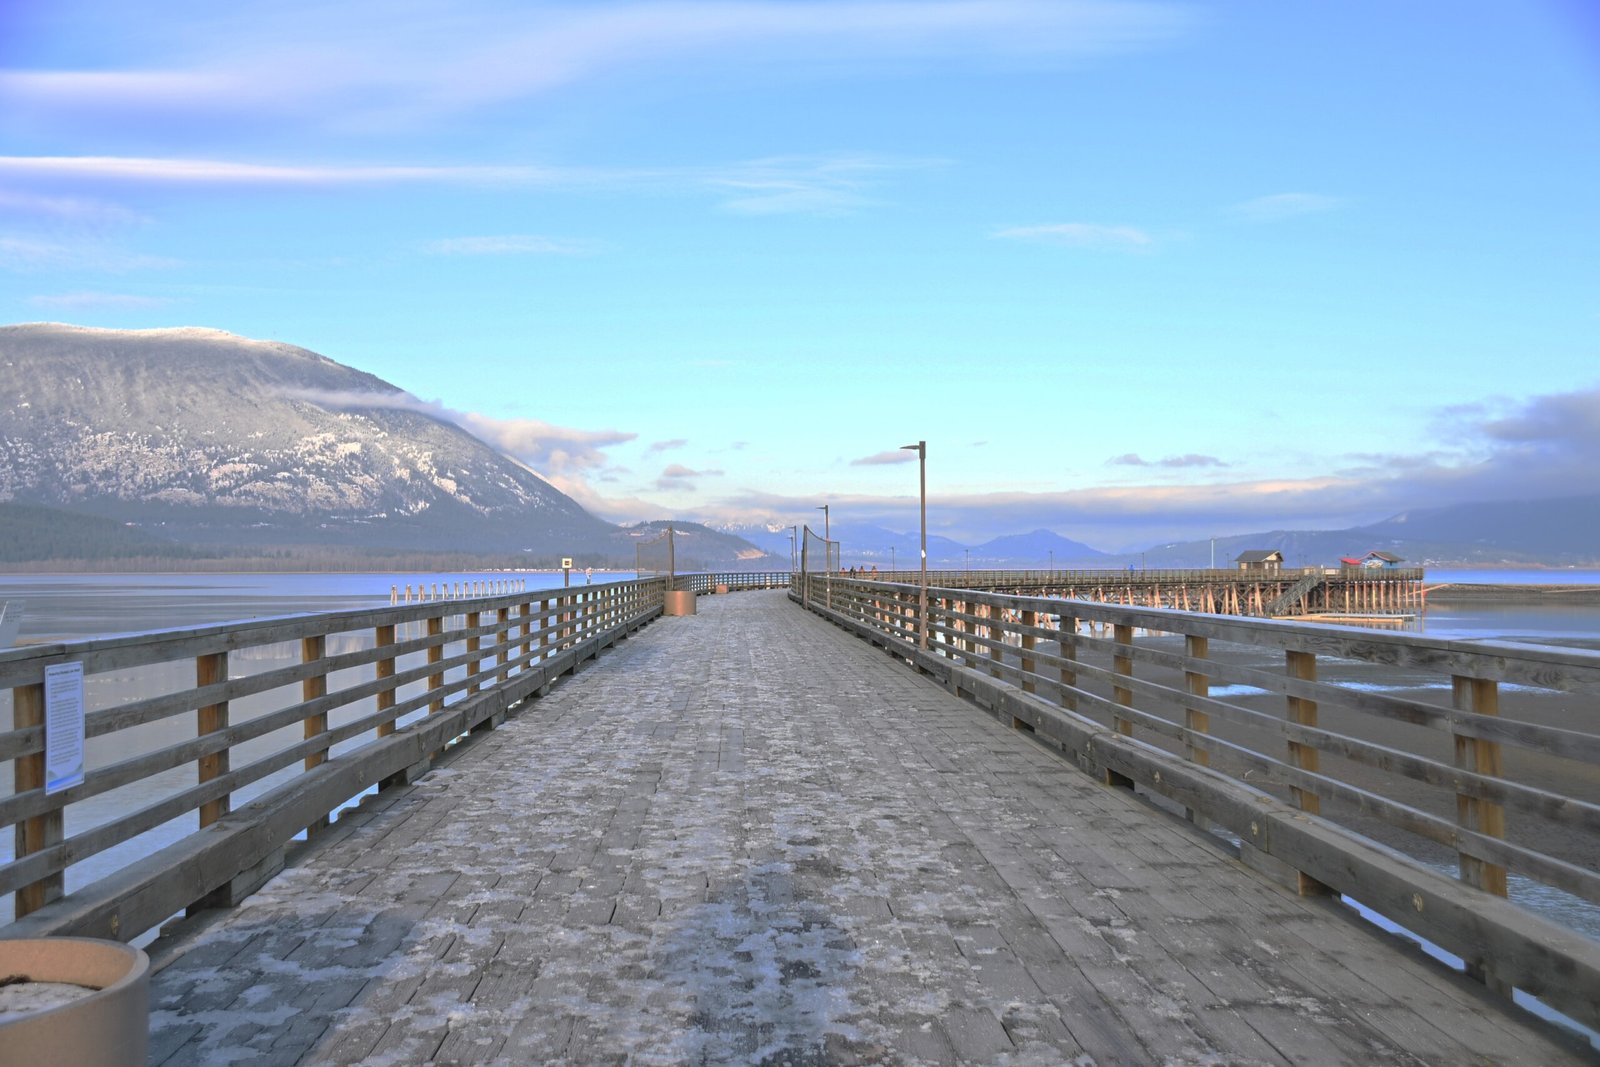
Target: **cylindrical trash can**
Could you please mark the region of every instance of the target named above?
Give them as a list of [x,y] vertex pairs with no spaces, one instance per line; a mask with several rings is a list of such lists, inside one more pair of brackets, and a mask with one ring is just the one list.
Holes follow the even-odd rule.
[[675,590],[666,592],[663,612],[664,616],[690,616],[696,614],[696,595],[693,591],[685,590]]
[[[9,1064],[72,1064],[81,1067],[129,1067],[146,1064],[149,1020],[149,960],[144,951],[119,942],[85,938],[62,937],[54,938],[0,940],[0,982],[11,977],[14,983],[0,990],[0,1048]],[[57,983],[90,988],[93,992],[50,1006],[7,1010],[5,995],[8,988],[20,1002],[30,984]]]

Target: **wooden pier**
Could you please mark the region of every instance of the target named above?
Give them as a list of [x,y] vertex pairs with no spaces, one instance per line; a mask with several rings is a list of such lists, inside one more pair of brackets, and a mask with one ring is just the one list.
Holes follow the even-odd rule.
[[[226,661],[174,693],[97,709],[100,734],[205,707],[210,734],[94,772],[76,796],[23,788],[2,802],[12,822],[42,821],[0,877],[30,898],[4,936],[67,933],[128,937],[155,926],[151,1061],[323,1063],[1589,1063],[1594,1050],[1497,995],[1516,985],[1595,1025],[1600,945],[1496,896],[1494,868],[1533,869],[1587,895],[1593,872],[1568,872],[1551,839],[1592,832],[1595,807],[1582,797],[1540,800],[1475,746],[1580,735],[1563,727],[1488,722],[1487,678],[1466,686],[1475,704],[1450,719],[1476,763],[1448,783],[1478,805],[1460,839],[1478,862],[1469,883],[1432,873],[1315,810],[1352,801],[1333,764],[1360,757],[1358,743],[1317,766],[1337,735],[1338,687],[1317,681],[1299,641],[1348,655],[1356,638],[1288,624],[1059,603],[972,590],[937,590],[923,626],[914,586],[829,580],[822,600],[805,589],[704,596],[696,616],[660,618],[663,579],[0,653],[0,679],[26,707],[35,671],[73,657],[106,676],[163,655],[180,664],[286,642],[300,662],[229,678]],[[69,894],[54,877],[113,833],[51,829],[51,814],[132,779],[136,769],[210,757],[281,721],[303,736],[269,757],[241,749],[202,785],[122,821],[124,834],[181,805],[215,804],[270,763],[293,776],[217,815],[207,827]],[[1587,693],[1600,656],[1543,652],[1444,650],[1406,635],[1372,634],[1392,671],[1446,670]],[[1223,695],[1220,680],[1241,672],[1294,710],[1277,716],[1281,773],[1264,792],[1227,776],[1249,751],[1229,717],[1256,698]],[[1465,976],[1363,921],[1326,886],[1397,915],[1441,944],[1476,944]],[[1242,628],[1292,655],[1275,676],[1220,653]],[[38,754],[40,730],[22,721],[0,741],[19,763]],[[294,691],[277,711],[226,714],[275,683]],[[1494,832],[1493,809],[1511,809],[1522,831],[1541,810],[1550,834]],[[1087,636],[1070,613],[1106,612],[1113,639]],[[1394,701],[1424,719],[1425,700],[1350,690],[1344,701]],[[1427,757],[1390,758],[1425,782]],[[1174,728],[1167,678],[1184,678]],[[1592,728],[1578,758],[1595,761]]]
[[[1228,615],[1261,617],[1330,616],[1373,618],[1413,616],[1425,608],[1424,569],[1334,568],[1312,567],[1274,571],[1245,571],[1234,569],[1146,570],[930,570],[930,585],[1089,601],[1093,603],[1160,608]],[[918,571],[862,575],[878,580],[905,583],[919,582]]]

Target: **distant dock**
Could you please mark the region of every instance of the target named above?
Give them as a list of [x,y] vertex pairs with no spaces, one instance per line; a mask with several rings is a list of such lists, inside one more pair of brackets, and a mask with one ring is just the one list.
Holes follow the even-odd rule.
[[[1093,603],[1162,608],[1225,615],[1274,618],[1316,616],[1387,619],[1420,613],[1425,606],[1424,571],[1420,568],[1313,567],[1289,569],[1071,570],[935,570],[927,575],[932,585],[1089,601]],[[891,573],[862,575],[879,580],[909,583],[919,582],[919,571],[901,569]]]

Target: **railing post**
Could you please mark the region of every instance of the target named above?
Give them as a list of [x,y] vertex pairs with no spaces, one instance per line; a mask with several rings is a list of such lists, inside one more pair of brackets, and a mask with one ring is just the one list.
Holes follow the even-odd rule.
[[[1184,752],[1186,759],[1200,766],[1210,766],[1210,752],[1194,744],[1194,735],[1204,735],[1209,733],[1209,713],[1194,707],[1185,706],[1185,726],[1186,730]],[[1190,663],[1184,670],[1186,691],[1193,697],[1209,697],[1209,676],[1195,669],[1196,664]],[[1190,660],[1207,660],[1209,651],[1209,639],[1203,636],[1185,635],[1185,655]],[[1200,819],[1194,809],[1186,807],[1185,816],[1190,822],[1201,823]]]
[[1037,665],[1032,655],[1036,645],[1036,637],[1034,633],[1038,620],[1037,613],[1033,610],[1025,610],[1022,614],[1021,624],[1022,628],[1020,645],[1021,649],[1020,668],[1022,672],[1022,680],[1021,687],[1024,693],[1037,693],[1037,686],[1034,676]]
[[497,682],[504,684],[509,678],[509,661],[512,638],[509,607],[502,607],[497,610],[496,661],[498,667]]
[[556,619],[556,614],[551,610],[552,598],[540,598],[540,663],[548,662],[552,649]]
[[1062,662],[1059,672],[1059,679],[1063,688],[1059,702],[1067,711],[1075,711],[1077,707],[1076,698],[1072,690],[1077,684],[1077,671],[1068,664],[1075,662],[1077,657],[1076,639],[1078,622],[1077,618],[1062,613],[1058,618],[1058,654]]
[[[1313,746],[1291,740],[1287,744],[1289,764],[1313,774],[1319,771],[1319,751]],[[1312,681],[1316,680],[1316,659],[1313,653],[1287,651],[1286,666],[1289,677],[1297,680]],[[1319,723],[1316,701],[1291,696],[1287,700],[1288,721],[1296,724],[1314,727]],[[1300,809],[1312,814],[1320,814],[1320,797],[1311,791],[1291,786],[1291,799]]]
[[[429,702],[429,714],[443,711],[444,705],[441,691],[444,684],[444,673],[441,671],[428,674],[428,693],[441,693]],[[427,635],[431,638],[437,638],[443,635],[444,619],[442,614],[429,617],[426,625]],[[443,641],[429,645],[426,655],[428,665],[438,664],[444,657],[444,648]]]
[[958,617],[953,620],[958,636],[956,643],[961,655],[960,659],[963,666],[969,667],[973,665],[969,635],[972,625],[965,616],[969,614],[972,606],[967,600],[963,599],[951,602],[954,612]]
[[[1131,678],[1133,674],[1133,660],[1131,655],[1134,629],[1132,625],[1117,623],[1113,625],[1113,637],[1116,648],[1113,654],[1113,673],[1120,677]],[[1132,789],[1135,783],[1132,779],[1113,770],[1105,769],[1104,774],[1105,784],[1118,787]],[[1134,694],[1131,688],[1113,684],[1113,697],[1115,704],[1121,707],[1132,707]],[[1133,736],[1133,721],[1114,713],[1112,726],[1116,733],[1126,736]]]
[[[14,856],[19,859],[61,843],[64,835],[63,809],[57,806],[41,815],[17,821],[14,832]],[[12,688],[13,728],[43,727],[45,723],[45,688],[39,683]],[[15,894],[15,915],[19,919],[63,895],[64,872],[56,872],[18,889]],[[46,758],[42,740],[38,753],[15,757],[13,764],[14,792],[18,794],[44,788],[47,780]]]
[[[381,649],[395,644],[395,625],[389,624],[375,627],[375,646]],[[380,713],[393,708],[396,702],[396,694],[394,686],[390,685],[380,689],[376,696],[376,707]],[[375,665],[375,677],[381,683],[393,677],[395,672],[395,660],[391,657],[378,660]],[[377,728],[377,736],[381,737],[391,735],[396,729],[396,723],[391,719],[380,724]]]
[[[1319,750],[1312,745],[1290,740],[1287,744],[1289,765],[1314,774],[1319,771]],[[1317,674],[1315,653],[1288,651],[1286,655],[1286,667],[1289,677],[1303,681],[1315,681]],[[1318,710],[1316,701],[1306,698],[1289,697],[1287,701],[1288,720],[1299,725],[1314,727],[1318,726]],[[1301,896],[1330,895],[1334,890],[1305,872],[1296,870],[1292,886]],[[1291,786],[1291,796],[1294,803],[1309,814],[1320,814],[1320,796],[1312,791]]]
[[529,670],[528,658],[532,648],[532,601],[523,601],[519,606],[521,625],[521,640],[518,659],[523,662],[519,669],[519,673]]
[[[1458,768],[1487,777],[1500,777],[1503,772],[1500,743],[1457,733],[1454,737],[1455,764]],[[1505,833],[1504,809],[1500,804],[1458,792],[1457,797],[1457,821],[1460,826],[1487,836],[1503,838]],[[1454,676],[1452,680],[1453,706],[1459,710],[1492,716],[1499,715],[1499,689],[1496,680]],[[1498,896],[1507,896],[1507,874],[1504,866],[1490,863],[1463,849],[1457,850],[1461,880]]]
[[[196,659],[196,687],[202,687],[225,683],[228,679],[228,652],[199,655]],[[227,701],[223,701],[197,708],[197,737],[226,730],[229,725],[229,709]],[[198,783],[203,784],[226,775],[230,769],[230,749],[224,748],[216,752],[201,756],[198,762]],[[225,795],[201,804],[199,811],[199,826],[204,829],[230,811],[230,797]]]
[[[324,634],[302,638],[302,663],[307,664],[317,663],[325,658],[326,640]],[[318,673],[302,681],[302,701],[309,702],[324,697],[327,692],[327,677],[325,673]],[[306,740],[312,740],[320,737],[327,732],[328,714],[324,711],[307,716],[303,721],[303,735]],[[304,770],[308,772],[325,762],[327,758],[327,748],[325,746],[308,754],[303,761]],[[324,814],[310,823],[307,828],[309,834],[324,828],[329,824],[328,816]]]
[[989,652],[991,676],[998,679],[1002,677],[1001,667],[1003,663],[1005,640],[1004,617],[1004,609],[991,603],[988,607],[988,616],[987,635],[992,643]]
[[[468,685],[468,694],[477,694],[481,689],[481,682],[477,679],[483,662],[475,655],[481,650],[481,636],[473,632],[466,640],[466,650],[469,656],[468,665],[469,684]],[[465,626],[470,630],[475,630],[479,625],[481,613],[475,611],[465,614]]]
[[[1187,692],[1192,696],[1209,697],[1209,676],[1194,669],[1192,663],[1184,672]],[[1209,734],[1209,713],[1192,707],[1185,707],[1185,727],[1192,734]],[[1185,654],[1191,660],[1204,660],[1208,658],[1209,640],[1204,636],[1185,635]],[[1194,745],[1191,737],[1185,740],[1185,758],[1201,766],[1210,766],[1210,752]]]

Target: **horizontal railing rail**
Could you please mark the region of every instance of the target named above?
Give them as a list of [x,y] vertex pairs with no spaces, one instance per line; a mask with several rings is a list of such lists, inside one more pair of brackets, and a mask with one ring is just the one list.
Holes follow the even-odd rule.
[[1176,802],[1195,822],[1235,839],[1243,857],[1303,892],[1340,892],[1463,958],[1468,970],[1502,992],[1522,988],[1593,1027],[1600,1022],[1600,779],[1600,723],[1593,718],[1600,687],[1600,651],[1491,641],[1454,641],[1351,627],[1257,619],[941,587],[928,589],[926,650],[920,650],[917,584],[813,577],[795,580],[791,595],[945,682],[1018,729],[1032,731],[1102,780]]
[[[0,651],[0,689],[9,693],[11,723],[0,734],[0,758],[13,762],[12,789],[0,795],[0,826],[12,827],[13,849],[0,852],[0,893],[14,894],[14,923],[2,935],[31,930],[131,938],[177,911],[241,889],[234,881],[270,859],[292,835],[326,827],[330,814],[381,781],[408,781],[435,754],[471,730],[492,727],[509,707],[660,613],[668,581],[660,578],[260,620]],[[83,669],[87,763],[82,783],[54,792],[46,791],[46,670],[73,662]],[[233,837],[257,839],[221,850],[197,840],[231,827]],[[241,806],[269,813],[272,833],[235,811]],[[66,897],[69,876],[89,902],[75,912]],[[170,871],[143,862],[152,854],[169,854]],[[95,890],[122,877],[125,891]],[[125,870],[150,868],[130,879]]]

